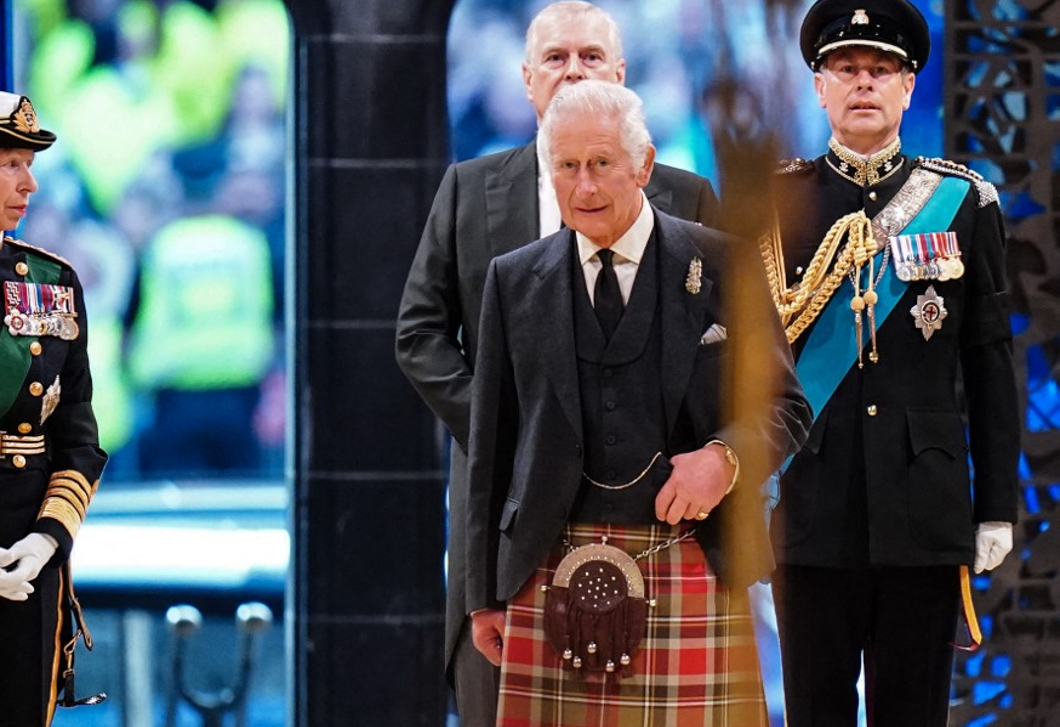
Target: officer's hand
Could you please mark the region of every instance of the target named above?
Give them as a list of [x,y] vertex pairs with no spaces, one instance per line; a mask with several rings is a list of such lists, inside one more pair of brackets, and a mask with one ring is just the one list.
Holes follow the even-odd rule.
[[471,615],[472,625],[472,641],[476,648],[495,666],[500,666],[503,649],[503,635],[506,612],[502,610],[484,609]]
[[1012,533],[1012,523],[991,521],[980,523],[977,528],[976,539],[976,551],[974,563],[974,573],[981,573],[985,570],[989,571],[1000,565],[1013,546]]
[[15,601],[25,601],[34,590],[31,582],[36,579],[42,569],[55,553],[58,544],[51,536],[38,533],[32,533],[15,543],[8,549],[0,549],[0,597]]

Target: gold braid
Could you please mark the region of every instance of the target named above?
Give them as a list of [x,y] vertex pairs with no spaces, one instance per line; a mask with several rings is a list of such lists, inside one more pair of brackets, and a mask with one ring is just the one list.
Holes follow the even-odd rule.
[[[772,230],[760,238],[759,244],[767,272],[767,279],[775,305],[781,317],[789,343],[793,343],[818,316],[853,267],[859,269],[869,261],[877,250],[870,220],[862,210],[842,217],[834,223],[815,253],[801,282],[792,288],[786,288],[786,275],[779,231],[779,225],[775,222]],[[836,253],[844,237],[848,240],[836,259]],[[836,264],[827,272],[834,259]]]

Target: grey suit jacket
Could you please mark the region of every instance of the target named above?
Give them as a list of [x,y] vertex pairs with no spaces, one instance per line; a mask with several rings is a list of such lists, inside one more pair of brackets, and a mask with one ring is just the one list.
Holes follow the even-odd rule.
[[[444,174],[408,276],[398,315],[396,345],[396,361],[416,390],[453,436],[450,467],[449,579],[446,619],[446,665],[450,661],[464,618],[464,511],[466,507],[466,450],[469,430],[471,386],[483,285],[490,259],[518,248],[538,238],[537,156],[534,143],[453,165]],[[645,194],[658,208],[683,218],[707,224],[716,222],[718,203],[709,181],[694,174],[657,164]]]
[[[473,390],[469,461],[467,563],[467,610],[498,606],[515,594],[559,539],[582,483],[583,457],[582,424],[572,317],[574,274],[571,258],[574,232],[564,230],[491,262],[485,286]],[[679,415],[691,424],[695,440],[691,447],[671,440],[671,455],[721,439],[741,453],[741,481],[697,530],[697,537],[718,576],[730,587],[745,587],[771,570],[773,564],[761,500],[761,481],[805,440],[811,421],[811,412],[794,372],[790,351],[768,296],[762,266],[719,231],[684,222],[656,211],[661,281],[658,319],[661,323],[664,406],[668,438],[672,438]],[[729,395],[739,390],[757,391],[762,405],[735,411]],[[685,284],[692,259],[702,261],[701,289],[691,293]],[[729,331],[725,341],[701,345],[701,337],[716,323]],[[739,299],[739,309],[727,303]]]

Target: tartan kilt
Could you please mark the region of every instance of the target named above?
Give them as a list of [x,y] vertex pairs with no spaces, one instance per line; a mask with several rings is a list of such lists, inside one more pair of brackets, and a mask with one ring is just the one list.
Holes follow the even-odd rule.
[[[502,655],[500,695],[497,727],[745,727],[765,727],[768,723],[754,631],[746,589],[735,594],[719,583],[695,538],[690,538],[637,561],[645,580],[645,598],[656,600],[656,607],[649,610],[646,635],[633,655],[630,676],[570,669],[544,637],[545,594],[540,586],[551,583],[557,565],[569,550],[560,542],[508,605]],[[566,539],[574,546],[600,541],[607,534],[609,543],[633,556],[682,532],[687,526],[570,525]]]

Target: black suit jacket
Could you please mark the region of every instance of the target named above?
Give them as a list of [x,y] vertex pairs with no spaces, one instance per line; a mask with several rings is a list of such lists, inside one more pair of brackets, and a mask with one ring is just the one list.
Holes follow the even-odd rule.
[[[972,184],[948,230],[956,232],[966,273],[959,280],[910,282],[890,316],[878,326],[879,362],[851,368],[817,418],[805,446],[783,476],[773,531],[778,562],[800,565],[855,568],[871,565],[906,566],[971,564],[974,554],[974,529],[979,521],[1016,521],[1018,498],[1017,466],[1020,429],[1011,344],[1002,223],[995,192],[989,184]],[[918,162],[904,157],[899,171],[873,187],[861,187],[835,173],[822,157],[778,178],[777,202],[789,282],[797,280],[795,266],[805,266],[830,226],[841,216],[862,208],[872,218],[893,198]],[[949,313],[929,339],[925,339],[910,312],[931,285]],[[802,357],[812,328],[796,342],[797,359]],[[974,488],[970,486],[968,446],[974,467]],[[845,334],[853,335],[853,317]],[[885,275],[895,275],[892,261]]]
[[[582,420],[572,318],[574,285],[585,285],[575,277],[571,261],[574,231],[565,230],[494,260],[488,271],[480,325],[481,338],[473,387],[469,469],[467,610],[498,606],[516,593],[558,540],[583,482]],[[803,442],[810,419],[809,408],[795,377],[789,350],[767,296],[764,275],[757,265],[752,275],[738,275],[728,267],[734,242],[719,232],[656,212],[660,273],[659,311],[666,437],[671,437],[680,416],[691,423],[696,448],[719,438],[739,452],[761,451],[761,456],[744,458],[741,481],[696,532],[717,574],[730,586],[746,586],[772,568],[759,485],[766,473]],[[756,410],[732,412],[727,404],[737,377],[751,379],[753,389],[769,392],[764,406]],[[754,320],[735,322],[727,287],[744,280],[762,314]],[[702,260],[701,289],[693,294],[685,285],[692,259]],[[728,339],[701,346],[701,336],[715,324],[728,328]],[[749,335],[765,331],[767,346]]]
[[[514,250],[538,238],[537,148],[532,144],[451,165],[439,187],[404,289],[397,322],[396,359],[402,371],[452,435],[449,489],[449,580],[446,616],[446,665],[450,662],[464,617],[464,511],[466,507],[466,450],[468,441],[471,385],[483,288],[488,264],[495,256]],[[712,225],[717,218],[718,204],[710,182],[699,176],[657,163],[645,194],[659,209],[690,220]]]

